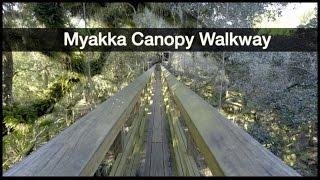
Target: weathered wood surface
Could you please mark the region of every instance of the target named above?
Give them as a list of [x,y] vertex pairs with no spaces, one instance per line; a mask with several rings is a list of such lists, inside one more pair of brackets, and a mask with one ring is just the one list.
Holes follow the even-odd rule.
[[140,76],[128,86],[110,98],[62,132],[57,136],[41,147],[22,161],[7,171],[3,176],[92,176],[95,172],[120,130],[138,99],[143,88],[145,88],[154,70],[154,66]]
[[227,176],[300,176],[298,173],[288,166],[281,160],[264,147],[247,133],[243,130],[222,116],[217,109],[212,106],[180,82],[163,67],[162,68],[163,74],[167,81],[169,88],[178,107],[197,145],[204,156],[209,167],[214,175]]
[[127,174],[127,172],[132,170],[132,165],[133,161],[132,156],[134,152],[134,148],[139,144],[142,144],[139,142],[143,140],[140,137],[139,131],[141,126],[144,126],[144,116],[144,105],[142,105],[139,110],[137,117],[135,117],[133,123],[132,121],[132,126],[127,136],[127,140],[125,143],[123,152],[119,155],[118,155],[109,175],[110,176],[122,176]]
[[153,95],[152,113],[150,117],[148,133],[149,136],[146,143],[146,160],[144,176],[166,176],[171,175],[171,171],[169,165],[169,146],[167,138],[166,129],[166,120],[162,114],[161,99],[162,99],[161,90],[160,71],[155,71],[155,81],[153,90],[154,96]]
[[200,176],[200,174],[195,161],[193,157],[189,154],[186,136],[177,116],[175,110],[170,107],[169,106],[168,113],[168,119],[170,128],[172,143],[173,150],[175,162],[176,171],[176,175],[181,176]]

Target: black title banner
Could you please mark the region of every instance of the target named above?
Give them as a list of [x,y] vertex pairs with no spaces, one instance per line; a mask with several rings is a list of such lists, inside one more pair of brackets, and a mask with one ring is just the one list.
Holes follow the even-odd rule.
[[197,29],[193,28],[120,28],[59,28],[55,29],[41,28],[4,28],[2,35],[3,40],[2,47],[2,51],[303,51],[308,52],[317,51],[317,29],[313,28],[303,29],[305,28],[265,28],[261,29],[245,28],[201,28]]

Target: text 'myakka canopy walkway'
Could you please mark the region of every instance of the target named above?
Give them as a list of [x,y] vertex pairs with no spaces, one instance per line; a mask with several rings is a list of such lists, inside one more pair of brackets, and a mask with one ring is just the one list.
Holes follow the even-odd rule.
[[[180,82],[161,65],[157,64],[145,72],[129,85],[94,109],[30,155],[7,171],[3,176],[91,176],[95,175],[118,176],[200,176],[204,175],[223,176],[301,176],[235,124],[222,116],[220,112]],[[112,166],[108,168],[102,168],[108,164],[104,162],[111,162]]]

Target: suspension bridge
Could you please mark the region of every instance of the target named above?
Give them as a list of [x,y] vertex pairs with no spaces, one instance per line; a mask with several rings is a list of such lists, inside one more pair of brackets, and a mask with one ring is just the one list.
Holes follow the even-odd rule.
[[51,140],[4,173],[4,176],[92,176],[96,175],[111,176],[233,176],[300,176],[297,172],[287,165],[238,126],[224,117],[220,112],[179,81],[165,68],[158,63],[146,71],[130,84],[88,113]]

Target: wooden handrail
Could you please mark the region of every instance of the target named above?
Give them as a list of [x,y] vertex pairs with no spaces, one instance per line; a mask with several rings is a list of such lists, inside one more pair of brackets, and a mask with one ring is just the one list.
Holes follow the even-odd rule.
[[21,162],[14,166],[5,173],[4,176],[92,176],[95,172],[105,155],[114,141],[121,128],[124,124],[137,101],[142,91],[146,86],[150,79],[151,75],[154,71],[154,67],[152,67],[128,86],[110,98],[66,129],[57,136],[41,147],[36,151],[27,157]]
[[209,168],[210,168],[214,175],[227,176],[301,176],[298,173],[273,154],[243,130],[221,115],[217,109],[213,107],[199,96],[180,82],[167,70],[162,66],[162,72],[168,84],[169,89],[186,124],[190,130],[192,136],[197,145],[204,156]]

